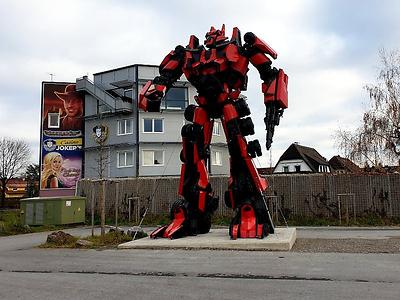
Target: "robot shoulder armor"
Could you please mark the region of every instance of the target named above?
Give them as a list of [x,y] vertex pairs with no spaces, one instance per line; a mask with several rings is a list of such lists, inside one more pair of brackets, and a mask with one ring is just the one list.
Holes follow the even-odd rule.
[[228,61],[233,62],[237,62],[239,59],[240,58],[239,49],[237,45],[230,43],[226,48],[226,57]]

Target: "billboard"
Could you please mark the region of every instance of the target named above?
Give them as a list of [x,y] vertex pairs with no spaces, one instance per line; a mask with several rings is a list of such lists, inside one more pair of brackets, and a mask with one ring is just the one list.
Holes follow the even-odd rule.
[[84,96],[76,91],[76,84],[70,83],[43,82],[42,87],[42,97],[41,152],[40,156],[41,167],[40,190],[75,189],[77,181],[82,177],[83,143],[84,133]]

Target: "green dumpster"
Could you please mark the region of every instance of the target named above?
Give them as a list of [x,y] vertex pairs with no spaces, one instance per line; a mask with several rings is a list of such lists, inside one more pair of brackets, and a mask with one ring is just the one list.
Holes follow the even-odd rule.
[[85,205],[86,197],[66,196],[63,197],[44,197],[28,198],[20,200],[21,216],[22,225],[59,225],[64,224],[85,223]]

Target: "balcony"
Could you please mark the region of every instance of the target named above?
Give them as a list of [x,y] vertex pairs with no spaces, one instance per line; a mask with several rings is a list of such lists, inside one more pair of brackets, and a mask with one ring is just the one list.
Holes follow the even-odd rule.
[[133,110],[133,106],[132,102],[127,101],[121,97],[115,94],[112,94],[103,89],[103,88],[96,85],[93,82],[89,80],[87,76],[82,76],[84,77],[76,79],[76,91],[83,91],[91,95],[100,101],[100,105],[103,106],[102,111],[108,111],[112,113],[131,113]]

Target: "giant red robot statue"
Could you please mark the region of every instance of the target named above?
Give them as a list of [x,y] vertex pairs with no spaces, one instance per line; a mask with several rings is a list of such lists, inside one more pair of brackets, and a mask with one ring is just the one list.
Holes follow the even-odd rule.
[[230,224],[229,234],[232,239],[241,238],[262,238],[270,233],[274,233],[274,227],[263,195],[268,185],[266,180],[260,177],[251,159],[263,154],[258,140],[247,142],[245,136],[254,134],[254,125],[249,115],[250,111],[245,99],[241,96],[241,92],[246,90],[248,66],[249,62],[257,68],[263,81],[262,88],[266,113],[264,120],[266,127],[266,148],[270,149],[275,126],[279,124],[280,117],[288,106],[288,97],[287,90],[288,78],[282,69],[271,68],[271,58],[276,59],[278,54],[267,44],[251,32],[246,33],[242,44],[240,30],[235,27],[230,41],[225,35],[225,25],[220,31],[212,27],[206,35],[205,46],[199,45],[198,37],[191,35],[188,47],[178,46],[165,57],[159,68],[160,75],[146,83],[139,96],[139,108],[151,112],[159,112],[162,98],[183,73],[189,82],[197,89],[198,95],[194,97],[198,105],[188,105],[184,114],[186,120],[191,122],[183,126],[181,133],[183,148],[180,157],[182,162],[179,191],[184,200],[176,200],[171,209],[172,223],[159,228],[152,233],[151,237],[175,238],[209,232],[211,225],[211,217],[218,205],[218,198],[214,197],[207,172],[207,164],[210,158],[210,147],[214,118],[220,118],[226,135],[230,158],[230,173],[228,189],[225,193],[225,202],[228,207],[234,209],[236,213]]

